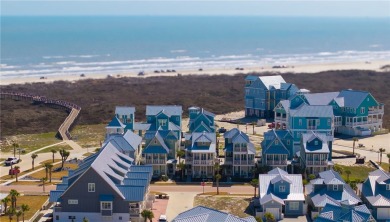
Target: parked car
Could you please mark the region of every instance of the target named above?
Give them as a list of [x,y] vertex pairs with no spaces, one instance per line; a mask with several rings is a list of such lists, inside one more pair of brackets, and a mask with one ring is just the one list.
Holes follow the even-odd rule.
[[158,222],[169,222],[167,220],[167,216],[165,215],[160,215]]
[[227,130],[223,127],[222,127],[217,131],[220,133],[225,133]]
[[19,158],[15,157],[10,157],[6,160],[5,161],[5,165],[8,166],[12,164],[13,166],[13,164],[17,164],[19,162]]

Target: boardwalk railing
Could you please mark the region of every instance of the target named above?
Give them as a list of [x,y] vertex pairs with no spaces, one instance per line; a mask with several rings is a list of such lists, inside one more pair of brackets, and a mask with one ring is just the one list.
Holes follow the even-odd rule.
[[71,134],[70,136],[69,130],[75,122],[80,112],[81,108],[81,107],[73,103],[68,102],[66,101],[46,98],[45,96],[34,95],[25,93],[7,92],[0,92],[1,99],[2,98],[9,98],[17,100],[24,100],[31,101],[35,103],[41,103],[46,105],[59,107],[65,109],[70,112],[66,119],[64,121],[59,128],[58,133],[60,137],[64,140],[70,140],[71,138]]

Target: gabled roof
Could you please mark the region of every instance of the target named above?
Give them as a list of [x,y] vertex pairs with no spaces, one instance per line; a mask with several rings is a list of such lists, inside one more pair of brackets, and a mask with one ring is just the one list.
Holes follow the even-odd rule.
[[346,184],[344,180],[342,178],[337,172],[332,169],[331,170],[325,171],[319,173],[320,178],[324,180],[324,184],[334,184],[335,181],[339,181],[335,184]]
[[[385,197],[380,194],[376,196],[369,196],[365,198],[369,201],[372,206],[379,207],[390,207],[390,199],[389,199]],[[387,192],[389,192],[388,190]]]
[[320,213],[319,213],[318,217],[315,221],[335,221],[340,222],[338,221],[360,222],[372,221],[373,218],[371,214],[365,205],[356,206],[352,207],[348,207],[331,203],[327,203]]
[[144,123],[134,123],[133,125],[133,129],[136,130],[149,130],[149,129],[151,125],[152,124]]
[[[190,135],[192,136],[189,138],[191,141],[191,147],[187,148],[193,152],[202,152],[215,153],[216,151],[216,134],[214,133],[204,132],[198,133],[200,132],[194,132]],[[209,143],[211,144],[207,147],[201,146],[201,147],[197,145],[197,142],[204,142]]]
[[109,142],[111,142],[118,150],[123,151],[135,151],[142,141],[142,138],[130,130],[128,130],[125,134],[121,135],[115,134],[113,134],[108,137],[104,143],[105,144]]
[[134,114],[135,112],[135,107],[120,106],[116,106],[115,110],[115,114],[119,115],[123,115]]
[[146,108],[146,115],[156,115],[162,111],[169,116],[175,115],[176,116],[181,116],[182,114],[182,106],[174,105],[165,105],[161,106],[157,105],[147,105]]
[[[57,186],[57,190],[51,192],[51,196],[50,201],[56,202],[59,201],[62,195],[66,195],[67,190],[72,188],[73,185],[78,182],[80,178],[84,176],[86,172],[92,172],[101,177],[104,181],[118,196],[127,201],[136,201],[133,197],[128,195],[129,192],[130,194],[144,197],[147,185],[149,185],[152,174],[152,167],[142,169],[147,177],[147,181],[141,189],[135,188],[132,186],[124,185],[123,180],[129,180],[128,174],[132,172],[133,163],[133,159],[123,154],[110,142],[108,142],[101,148],[99,152],[88,157],[83,160],[78,169],[69,172],[69,177],[64,177],[63,184],[67,184],[69,186]],[[58,190],[65,188],[66,190]]]
[[280,89],[281,85],[281,83],[286,83],[282,76],[278,75],[274,75],[276,76],[262,76],[258,77],[261,82],[262,82],[267,89],[270,89],[272,87],[276,89]]
[[271,202],[269,201],[274,201],[282,205],[286,205],[284,204],[284,200],[276,196],[271,193],[266,195],[261,198],[260,199],[260,204],[263,205],[266,203]]
[[377,169],[377,170],[370,172],[367,179],[364,182],[362,186],[362,195],[366,197],[379,195],[380,194],[389,199],[390,199],[390,192],[386,192],[382,189],[377,189],[378,184],[385,184],[384,181],[386,181],[390,179],[390,174],[386,172],[381,169]]
[[[281,169],[276,168],[265,174],[259,174],[259,187],[260,199],[269,194],[272,194],[279,197],[280,199],[287,200],[303,201],[305,200],[303,192],[302,175],[300,174],[289,174]],[[290,186],[290,193],[282,194],[277,194],[273,193],[273,185],[272,181],[280,181],[282,179],[289,182]]]
[[307,98],[306,99],[310,105],[329,105],[329,103],[339,95],[339,92],[326,92],[324,93],[311,93],[305,94],[303,95]]
[[[286,137],[290,137],[291,141],[290,141],[292,144],[292,138],[291,133],[287,130],[277,130],[273,129],[264,133],[264,140],[260,143],[263,147],[263,152],[269,154],[290,154],[290,151],[286,146],[283,141]],[[278,140],[280,145],[275,145],[274,140]],[[283,149],[279,148],[282,147]]]
[[370,93],[365,91],[349,90],[342,90],[338,96],[339,97],[343,97],[344,99],[344,103],[345,107],[347,107],[358,108],[363,101]]
[[202,206],[197,206],[193,208],[188,210],[181,213],[172,220],[172,222],[225,222],[256,222],[256,220],[252,217],[240,218],[228,213],[209,208]]
[[308,105],[304,103],[302,105],[295,109],[290,109],[290,116],[295,117],[333,117],[333,107],[328,105]]
[[[306,153],[329,153],[330,151],[327,141],[328,141],[326,134],[322,133],[316,133],[312,131],[310,131],[310,132],[302,134],[302,144],[304,148]],[[308,146],[307,142],[311,142],[315,139],[320,139],[318,140],[322,141],[322,146]]]
[[[169,149],[167,145],[166,145],[162,136],[161,136],[159,131],[156,131],[153,138],[152,138],[143,151],[143,153],[161,153],[159,154],[169,153]],[[154,143],[155,139],[157,142],[157,144]]]
[[114,116],[112,120],[110,122],[106,127],[107,128],[117,128],[119,127],[124,128],[127,126],[125,125],[115,116]]

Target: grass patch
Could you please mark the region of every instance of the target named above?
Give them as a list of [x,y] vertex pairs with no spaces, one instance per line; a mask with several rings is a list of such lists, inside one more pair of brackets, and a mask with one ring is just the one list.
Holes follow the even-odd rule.
[[345,181],[347,180],[347,176],[346,171],[348,171],[348,169],[351,173],[349,176],[349,181],[358,180],[364,181],[368,176],[369,172],[373,171],[374,169],[373,167],[365,166],[367,165],[359,166],[347,166],[336,164],[338,166],[342,168],[343,172],[341,175],[342,177]]
[[383,170],[388,171],[389,171],[389,163],[382,162],[382,164],[379,164],[379,162],[376,163],[381,166],[383,169]]
[[84,153],[83,156],[86,157],[93,155],[95,153],[87,152],[89,153]]
[[[11,185],[42,185],[42,182],[38,181],[24,181],[26,180],[20,181],[20,180],[17,182],[12,182]],[[56,183],[51,182],[53,183],[45,182],[45,186],[47,185],[51,185]]]
[[[61,163],[57,164],[56,164],[53,166],[52,179],[60,179],[64,176],[67,176],[68,174],[68,170],[55,171],[55,169],[61,167]],[[46,173],[44,169],[41,170],[30,175],[31,177],[39,179],[40,178],[46,177]],[[73,170],[77,168],[78,166],[78,164],[70,163],[65,163],[64,166],[65,167],[69,168]]]
[[198,206],[200,205],[212,208],[226,212],[228,212],[241,218],[251,216],[249,210],[249,205],[251,201],[251,198],[240,197],[212,196],[196,196],[194,200],[194,206]]
[[[46,201],[48,198],[48,196],[21,196],[17,197],[17,208],[18,208],[23,204],[27,204],[30,208],[30,210],[26,212],[25,213],[25,220],[27,221],[39,210]],[[2,215],[0,221],[8,221],[8,216],[6,215]],[[16,216],[14,216],[14,219],[16,219]],[[22,218],[23,217],[19,218],[22,219]]]
[[105,126],[107,126],[104,124],[98,124],[94,125],[79,125],[74,128],[71,133],[71,134],[73,138],[78,144],[84,148],[95,147],[100,147],[101,145],[100,143],[104,141],[104,137],[106,132]]
[[[5,137],[5,141],[7,141],[0,146],[1,152],[13,152],[13,148],[12,143],[11,141],[15,141],[19,146],[20,148],[24,149],[26,153],[30,152],[43,147],[46,146],[57,143],[61,141],[56,138],[55,139],[56,132],[48,132],[50,133],[28,134],[21,134],[13,136],[7,136]],[[18,151],[15,152],[18,154]]]
[[43,153],[50,153],[52,149],[56,150],[58,152],[54,155],[59,155],[59,150],[65,149],[66,150],[72,150],[72,146],[71,148],[68,144],[62,144],[54,146],[38,151],[37,153],[36,151],[36,154]]
[[[52,159],[48,160],[46,160],[39,163],[35,163],[35,166],[34,171],[39,169],[43,168],[45,163],[52,163]],[[19,179],[20,178],[26,174],[31,172],[33,171],[31,167],[30,169],[22,171],[22,172],[18,174]],[[1,177],[0,178],[0,179],[5,180],[7,180],[15,178],[15,176],[11,177],[11,175],[6,175]],[[60,161],[60,159],[54,159],[54,162],[56,162]]]

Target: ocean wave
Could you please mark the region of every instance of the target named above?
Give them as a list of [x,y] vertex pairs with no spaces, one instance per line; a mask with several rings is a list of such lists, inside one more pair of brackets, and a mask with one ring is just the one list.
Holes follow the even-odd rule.
[[177,50],[172,50],[169,52],[174,53],[184,53],[188,51],[183,49],[179,49]]
[[9,69],[18,68],[21,66],[16,66],[4,64],[0,64],[0,69]]

